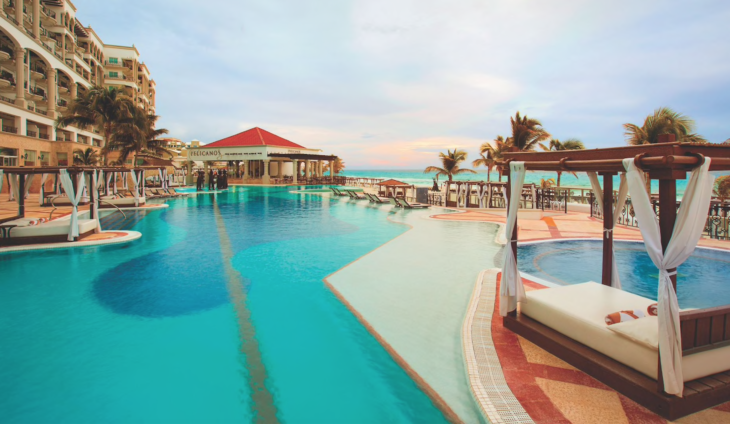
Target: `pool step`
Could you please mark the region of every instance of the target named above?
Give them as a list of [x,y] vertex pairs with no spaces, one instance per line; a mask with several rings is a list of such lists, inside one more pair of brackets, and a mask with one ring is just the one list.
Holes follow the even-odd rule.
[[145,217],[146,213],[145,211],[125,211],[126,218],[121,212],[117,211],[107,216],[101,218],[101,225],[102,229],[107,231],[122,230],[127,230],[132,228],[141,220]]

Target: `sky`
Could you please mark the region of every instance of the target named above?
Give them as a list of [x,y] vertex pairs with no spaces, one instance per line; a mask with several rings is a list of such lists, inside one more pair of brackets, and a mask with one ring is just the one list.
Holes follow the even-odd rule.
[[509,119],[517,111],[539,120],[554,139],[580,138],[589,149],[625,145],[623,123],[641,124],[656,108],[667,106],[696,120],[696,131],[713,143],[730,139],[730,38],[727,34],[730,6],[727,0],[660,1],[540,0],[135,0],[74,0],[82,24],[92,26],[106,44],[136,45],[157,84],[157,111],[160,126],[169,129],[171,137],[208,143],[257,126],[305,146],[341,156],[349,169],[417,169],[438,164],[438,153],[454,147],[468,151],[470,161],[478,157],[479,145],[500,135],[509,136]]

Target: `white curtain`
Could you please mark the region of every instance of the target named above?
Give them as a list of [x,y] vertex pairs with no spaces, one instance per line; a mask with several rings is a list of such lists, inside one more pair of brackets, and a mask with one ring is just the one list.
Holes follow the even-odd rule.
[[[628,187],[625,173],[620,173],[620,179],[619,192],[617,202],[613,210],[613,222],[610,230],[604,230],[604,236],[608,238],[608,231],[613,232],[618,221],[620,213],[626,203],[628,192]],[[597,174],[594,172],[589,172],[587,173],[601,213],[605,215],[603,207],[603,192],[599,182]],[[611,286],[615,288],[622,289],[616,261],[614,248],[612,244],[612,275]]]
[[105,195],[109,195],[110,191],[110,183],[112,178],[115,177],[115,173],[109,173],[109,175],[104,179],[102,180],[105,180]]
[[96,215],[95,217],[97,225],[94,233],[99,233],[102,231],[100,223],[99,210],[99,201],[100,189],[104,184],[104,171],[102,170],[99,171],[95,170],[93,172],[92,183],[94,198],[94,205],[93,205]]
[[18,175],[16,174],[8,174],[8,178],[10,186],[9,193],[9,201],[14,200],[19,198],[19,196],[18,189],[19,191],[18,182]]
[[517,303],[525,301],[526,299],[524,287],[517,267],[517,263],[511,245],[511,241],[516,241],[511,239],[516,224],[522,190],[526,173],[524,162],[511,162],[510,165],[510,202],[506,200],[508,213],[506,227],[506,237],[510,241],[504,249],[504,257],[500,288],[500,316],[506,316],[508,312],[514,311],[517,307]]
[[711,159],[706,157],[703,165],[694,169],[686,187],[667,249],[663,253],[659,225],[646,190],[644,175],[636,166],[633,158],[622,161],[627,172],[627,180],[632,203],[647,252],[659,271],[658,298],[659,340],[660,363],[666,392],[682,397],[683,385],[681,334],[679,316],[679,307],[675,291],[670,277],[677,274],[667,270],[679,267],[693,252],[702,234],[707,217],[715,178],[709,171]]
[[0,192],[2,192],[2,188],[4,183],[4,170],[0,169]]
[[39,206],[42,206],[44,202],[45,194],[45,183],[49,175],[50,174],[42,174],[39,195]]
[[[131,176],[133,181],[134,188],[132,191],[133,196],[135,201],[135,207],[139,206],[139,196],[140,198],[139,189],[139,183],[136,171],[132,170],[130,173]],[[126,182],[126,178],[125,176],[125,180]]]
[[467,184],[462,184],[458,186],[457,201],[457,207],[466,207],[466,201],[468,194],[468,189]]
[[159,167],[158,172],[159,172],[160,184],[161,189],[165,190],[165,173],[163,169]]
[[34,180],[35,174],[28,174],[25,180],[24,185],[24,199],[28,198],[32,182]]
[[66,169],[59,170],[62,187],[67,194],[72,205],[72,211],[70,219],[70,225],[68,237],[68,241],[72,241],[79,236],[78,225],[78,203],[80,202],[81,196],[84,190],[84,180],[83,173],[79,173],[77,180],[77,189],[75,192],[71,178]]
[[489,194],[490,190],[489,184],[484,184],[486,185],[481,186],[481,190],[479,193],[479,207],[482,208],[486,208],[487,206],[486,202],[488,197],[486,196]]

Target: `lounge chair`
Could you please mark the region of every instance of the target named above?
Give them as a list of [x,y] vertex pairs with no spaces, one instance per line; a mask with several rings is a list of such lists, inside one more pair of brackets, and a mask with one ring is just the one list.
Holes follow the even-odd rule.
[[430,207],[430,206],[426,204],[414,203],[410,203],[404,198],[399,198],[401,199],[396,199],[396,203],[400,206],[407,209],[419,209],[426,208]]
[[158,198],[163,197],[158,194],[154,193],[151,188],[145,188],[145,197],[149,199],[150,199]]
[[109,196],[105,196],[99,199],[99,209],[114,208],[129,208],[141,206],[146,203],[146,197],[140,197],[138,201],[138,205],[135,204],[135,199],[132,197],[122,197],[116,198]]
[[352,198],[356,200],[362,200],[366,199],[366,197],[352,190],[346,190],[346,191],[350,196]]
[[170,188],[163,190],[169,195],[175,197],[184,197],[189,195],[185,193],[181,193],[177,192],[174,188]]
[[401,207],[401,206],[398,202],[396,198],[392,197],[390,198],[388,198],[389,203],[396,207]]
[[367,194],[366,192],[366,194],[372,203],[376,203],[383,204],[389,203],[389,201],[385,199],[380,198],[380,197],[374,194]]
[[150,190],[159,197],[165,198],[170,197],[172,196],[167,193],[165,193],[162,189],[156,188]]
[[331,188],[335,195],[340,196],[348,196],[348,194],[342,193],[339,189],[332,187]]

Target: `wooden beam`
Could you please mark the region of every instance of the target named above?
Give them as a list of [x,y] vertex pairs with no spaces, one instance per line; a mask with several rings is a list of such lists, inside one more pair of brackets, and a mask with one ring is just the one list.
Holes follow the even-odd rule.
[[603,228],[604,230],[603,239],[602,285],[611,286],[613,266],[613,219],[613,173],[605,173],[603,176]]
[[17,197],[18,205],[18,214],[21,218],[25,216],[25,204],[24,206],[25,198],[25,175],[20,174],[22,175],[18,175],[18,199]]

